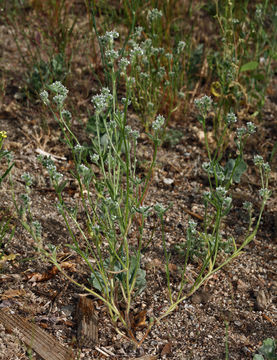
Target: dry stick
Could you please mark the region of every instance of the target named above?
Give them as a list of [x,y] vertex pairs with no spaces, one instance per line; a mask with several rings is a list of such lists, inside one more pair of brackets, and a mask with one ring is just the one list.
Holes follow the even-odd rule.
[[193,212],[186,207],[185,207],[181,205],[182,210],[191,216],[196,218],[201,221],[205,220],[204,219],[203,216],[202,216],[198,214]]

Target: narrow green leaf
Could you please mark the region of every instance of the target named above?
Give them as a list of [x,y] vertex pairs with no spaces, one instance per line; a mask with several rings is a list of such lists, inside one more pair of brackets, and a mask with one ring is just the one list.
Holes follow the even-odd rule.
[[14,165],[14,162],[5,172],[1,177],[0,175],[0,185],[4,179],[9,173]]
[[61,193],[64,189],[66,186],[68,182],[69,181],[64,181],[60,183],[56,190],[58,193]]

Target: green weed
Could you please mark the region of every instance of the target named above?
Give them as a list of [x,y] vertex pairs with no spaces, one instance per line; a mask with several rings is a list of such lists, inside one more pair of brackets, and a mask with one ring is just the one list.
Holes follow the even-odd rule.
[[[57,196],[57,208],[65,223],[70,239],[68,246],[74,253],[79,255],[88,270],[87,283],[81,283],[67,273],[58,260],[59,248],[50,244],[43,244],[41,224],[33,218],[30,198],[32,187],[32,180],[29,174],[24,174],[25,192],[18,203],[14,196],[15,207],[23,225],[34,239],[41,254],[55,265],[69,281],[102,301],[106,306],[112,322],[119,333],[127,336],[139,346],[152,328],[177,308],[179,304],[189,297],[214,274],[241,254],[243,250],[256,236],[265,206],[270,194],[268,187],[270,166],[257,154],[252,161],[258,168],[261,180],[261,208],[255,221],[251,203],[244,203],[244,209],[249,215],[249,225],[243,240],[239,243],[232,235],[228,236],[222,232],[223,224],[230,214],[232,206],[231,187],[237,185],[247,168],[244,151],[247,140],[256,130],[252,122],[248,122],[245,127],[233,128],[242,107],[248,107],[250,83],[245,80],[244,76],[257,70],[257,62],[268,43],[261,29],[255,59],[249,62],[251,53],[241,41],[243,25],[237,22],[234,1],[215,2],[208,10],[216,16],[224,42],[209,58],[210,67],[215,68],[210,90],[215,100],[206,95],[194,101],[203,131],[207,160],[202,166],[208,177],[209,190],[203,194],[204,218],[202,228],[192,221],[188,223],[186,241],[180,248],[183,252],[183,263],[180,270],[181,279],[177,289],[171,288],[170,255],[166,239],[164,219],[168,207],[158,203],[148,207],[145,201],[154,171],[159,147],[163,138],[173,147],[180,135],[176,132],[166,133],[166,129],[171,116],[192,93],[194,97],[201,83],[195,84],[206,51],[202,43],[193,43],[190,35],[186,35],[187,42],[179,41],[171,42],[171,31],[174,21],[173,7],[178,1],[159,2],[153,1],[146,4],[138,0],[132,3],[123,0],[123,10],[112,10],[115,17],[124,13],[124,23],[129,24],[128,33],[122,42],[117,31],[102,31],[107,25],[103,20],[108,13],[106,1],[99,2],[99,6],[87,0],[86,8],[89,13],[91,30],[95,32],[99,47],[105,84],[92,99],[94,110],[87,127],[91,140],[88,145],[82,144],[72,129],[72,116],[66,105],[68,90],[59,80],[49,85],[39,95],[61,128],[63,142],[71,152],[74,165],[72,174],[79,187],[80,201],[69,207],[64,200],[64,193],[67,183],[51,158],[39,156],[39,161],[46,170]],[[137,341],[130,325],[132,306],[146,286],[146,272],[142,265],[142,250],[148,246],[150,240],[144,238],[146,220],[153,214],[158,218],[161,228],[169,302],[168,308],[157,317],[151,319],[141,341]],[[49,62],[36,57],[29,78],[30,88],[39,91],[45,82],[65,78],[67,66],[66,49],[74,27],[74,21],[69,32],[64,28],[67,23],[62,14],[69,14],[66,2],[49,1],[45,2],[35,1],[38,11],[44,11],[51,25],[57,24],[57,55],[53,56],[53,50]],[[137,142],[140,134],[128,125],[129,107],[140,117],[149,140],[149,151],[152,156],[144,175],[139,174],[137,167]],[[224,162],[224,146],[226,138],[235,129],[236,155]],[[191,285],[187,285],[188,264],[196,257],[201,266]],[[214,113],[214,131],[216,139],[216,148],[211,150],[208,139],[208,115]],[[191,0],[188,10],[188,17],[192,16],[193,8]],[[56,30],[43,36],[50,41]],[[243,11],[248,12],[248,1],[244,1]],[[261,86],[266,86],[268,80],[262,79]],[[275,56],[270,53],[267,65]],[[262,11],[270,6],[266,1]],[[138,27],[140,18],[144,27]],[[166,13],[170,19],[167,24]],[[35,49],[40,53],[40,46]],[[166,45],[163,49],[163,39]]]
[[[37,96],[46,84],[55,81],[64,81],[70,71],[72,53],[71,42],[74,36],[74,29],[76,22],[76,18],[72,20],[70,15],[71,9],[70,1],[64,0],[60,1],[50,0],[45,1],[37,0],[32,0],[29,5],[19,1],[13,8],[8,10],[5,15],[5,21],[10,25],[13,30],[13,36],[23,64],[26,70],[26,76],[25,91],[27,95]],[[33,16],[29,17],[28,12],[31,11]],[[36,25],[31,27],[30,22]],[[35,23],[39,19],[39,24]]]
[[[15,232],[15,228],[14,226],[11,230],[10,222],[11,224],[11,217],[7,215],[5,213],[1,216],[2,218],[0,222],[0,261],[3,256],[4,256],[6,247],[13,237]],[[8,176],[12,169],[14,165],[12,161],[12,157],[9,151],[5,150],[3,150],[3,144],[4,140],[7,136],[5,131],[0,131],[0,160],[2,163],[5,158],[8,162],[8,166],[4,173],[0,175],[0,186],[1,186],[4,179]]]
[[269,338],[263,341],[263,345],[258,349],[259,354],[256,354],[253,358],[253,360],[276,360],[277,358],[276,347],[276,343],[274,339]]
[[[68,91],[60,82],[56,82],[49,86],[52,96],[46,91],[41,92],[41,97],[44,103],[49,106],[63,133],[64,141],[72,152],[75,165],[75,170],[73,174],[78,183],[82,201],[81,209],[85,212],[85,223],[81,224],[78,220],[78,205],[73,209],[68,208],[63,201],[63,190],[67,184],[51,159],[40,157],[41,164],[47,169],[53,186],[58,196],[58,209],[63,217],[72,241],[68,246],[81,257],[88,267],[91,274],[86,285],[82,284],[78,285],[104,302],[115,325],[120,321],[126,329],[129,336],[135,341],[129,322],[130,311],[134,297],[142,291],[145,286],[145,271],[140,267],[141,253],[144,242],[143,231],[146,218],[155,210],[143,205],[147,194],[157,154],[159,139],[164,121],[163,116],[158,116],[152,125],[154,134],[149,136],[153,144],[153,158],[145,177],[139,178],[136,171],[136,152],[138,133],[127,125],[127,110],[129,103],[129,92],[126,98],[122,99],[124,110],[120,111],[117,103],[115,58],[111,68],[112,91],[104,87],[101,93],[92,99],[95,109],[96,133],[89,148],[82,146],[70,128],[71,115],[64,105]],[[21,208],[16,204],[17,211],[21,218],[23,225],[36,241],[42,251],[41,226],[32,219],[29,196],[31,184],[31,177],[26,173],[23,179],[26,185],[26,193],[22,198]],[[49,244],[49,251],[42,252],[63,272],[57,259],[58,249]],[[105,142],[99,129],[100,119],[105,128]],[[100,178],[94,173],[91,162],[97,166],[101,174]],[[105,34],[112,41],[118,35],[114,32]],[[83,238],[82,243],[75,234],[76,229],[80,232]],[[135,230],[136,238],[132,241],[130,235]],[[23,219],[30,218],[29,223]],[[76,280],[70,279],[76,284]]]

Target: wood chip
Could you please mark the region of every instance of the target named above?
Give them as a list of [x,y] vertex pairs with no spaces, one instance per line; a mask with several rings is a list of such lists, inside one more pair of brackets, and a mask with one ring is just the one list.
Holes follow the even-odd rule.
[[161,356],[167,355],[171,353],[172,345],[172,344],[173,343],[169,342],[165,344],[161,352]]
[[84,296],[80,296],[79,301],[77,307],[76,316],[78,324],[77,335],[77,339],[80,346],[91,347],[97,343],[98,343],[98,318],[94,308],[93,301],[89,298]]
[[23,289],[11,289],[7,290],[0,296],[1,300],[5,300],[17,297],[20,297],[25,295],[25,290]]
[[46,360],[73,360],[75,357],[73,351],[61,345],[57,340],[57,339],[40,328],[40,327],[33,323],[31,323],[22,318],[18,315],[14,315],[10,314],[6,311],[0,309],[0,321],[4,326],[7,330],[13,332],[21,340],[28,346],[34,350],[41,357]]

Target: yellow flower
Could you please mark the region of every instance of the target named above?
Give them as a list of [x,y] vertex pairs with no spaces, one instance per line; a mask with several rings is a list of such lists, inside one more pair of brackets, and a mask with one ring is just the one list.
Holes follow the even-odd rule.
[[2,139],[7,137],[7,135],[6,131],[0,131],[0,138],[2,138]]

